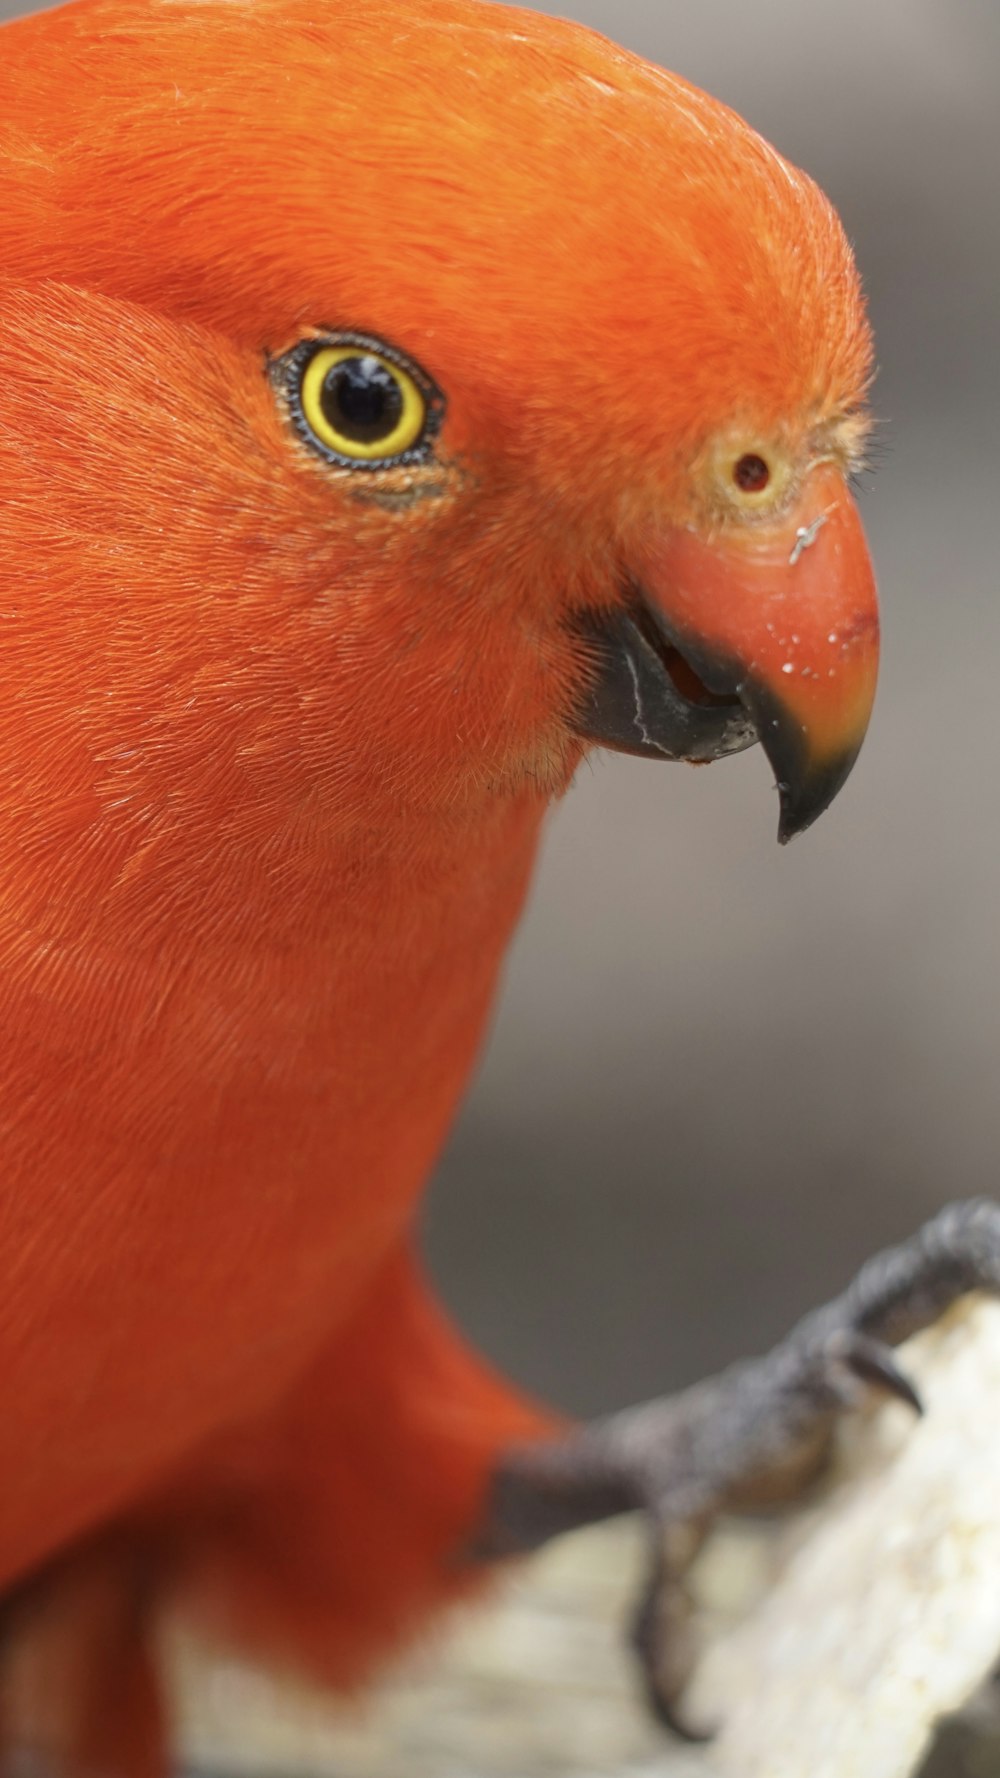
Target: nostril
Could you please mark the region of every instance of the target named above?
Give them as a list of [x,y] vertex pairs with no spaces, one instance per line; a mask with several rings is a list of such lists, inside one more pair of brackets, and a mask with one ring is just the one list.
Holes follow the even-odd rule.
[[749,493],[758,493],[767,488],[771,478],[770,468],[766,460],[758,454],[750,452],[742,455],[735,464],[733,470],[733,478],[737,486],[743,491]]

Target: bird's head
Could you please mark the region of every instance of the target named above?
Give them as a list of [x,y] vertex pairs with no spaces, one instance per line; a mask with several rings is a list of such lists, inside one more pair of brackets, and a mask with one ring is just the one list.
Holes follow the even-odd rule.
[[[175,687],[177,734],[193,701],[228,707],[241,735],[233,760],[293,758],[302,784],[390,785],[401,800],[566,781],[588,740],[663,758],[710,760],[760,739],[780,781],[783,838],[808,824],[844,782],[864,734],[876,680],[877,624],[872,573],[847,479],[863,448],[870,345],[850,249],[827,200],[723,105],[577,27],[469,0],[84,0],[37,31],[23,108],[61,119],[32,172],[5,259],[14,276],[57,278],[22,386],[35,429],[45,412],[60,524],[76,541],[75,561],[50,546],[62,573],[85,576],[89,596],[76,628],[138,709],[146,684]],[[73,106],[62,102],[68,57],[76,70]],[[74,372],[57,404],[58,365]]]

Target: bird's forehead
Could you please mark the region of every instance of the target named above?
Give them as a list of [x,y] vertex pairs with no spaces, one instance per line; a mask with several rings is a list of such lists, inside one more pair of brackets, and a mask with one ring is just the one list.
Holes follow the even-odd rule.
[[766,409],[829,399],[834,407],[855,400],[867,373],[867,339],[851,253],[836,217],[817,189],[720,106],[652,73],[613,84],[573,65],[550,68],[534,84],[464,72],[441,122],[435,116],[440,97],[420,88],[408,62],[409,103],[374,121],[363,110],[344,131],[329,127],[329,111],[310,94],[305,114],[317,121],[285,194],[291,227],[283,234],[291,268],[311,282],[313,307],[333,295],[345,320],[384,328],[436,361],[441,343],[467,365],[552,379],[582,397],[628,367],[674,405],[730,412],[738,398]]
[[[281,346],[305,326],[345,326],[382,334],[422,358],[433,375],[544,387],[545,401],[598,399],[625,376],[647,378],[680,423],[685,402],[693,412],[855,398],[867,372],[867,338],[849,248],[821,194],[724,106],[577,26],[467,0],[412,0],[405,12],[376,0],[330,7],[308,0],[242,1],[154,0],[120,43],[116,71],[129,92],[88,190],[131,217],[128,252],[114,240],[114,277],[250,342]],[[169,25],[151,37],[151,15]]]

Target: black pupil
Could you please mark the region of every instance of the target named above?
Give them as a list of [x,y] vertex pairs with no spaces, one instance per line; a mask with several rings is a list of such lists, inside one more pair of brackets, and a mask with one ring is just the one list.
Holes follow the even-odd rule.
[[743,491],[752,492],[760,491],[767,486],[770,478],[769,466],[762,457],[754,453],[746,453],[737,461],[734,471],[734,478],[737,484]]
[[320,403],[324,416],[332,428],[354,443],[375,444],[389,437],[397,426],[403,412],[403,396],[398,379],[373,355],[360,355],[339,360],[328,372],[322,383]]

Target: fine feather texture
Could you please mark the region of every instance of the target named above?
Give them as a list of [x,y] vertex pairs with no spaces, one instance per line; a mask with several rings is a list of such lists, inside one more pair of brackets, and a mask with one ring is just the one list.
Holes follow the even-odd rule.
[[[566,616],[618,600],[631,556],[652,522],[692,523],[701,511],[691,474],[719,434],[742,428],[795,454],[822,426],[856,425],[871,360],[856,273],[840,226],[823,196],[722,105],[577,27],[465,0],[81,0],[4,29],[0,89],[0,755],[0,947],[4,1040],[0,1054],[0,1376],[0,1584],[15,1589],[0,1668],[0,1739],[51,1742],[71,1773],[155,1774],[167,1755],[144,1631],[162,1591],[182,1592],[233,1638],[346,1684],[467,1580],[458,1561],[503,1444],[553,1424],[468,1355],[429,1302],[406,1251],[416,1203],[472,1066],[548,801],[566,787],[582,751],[568,718],[593,668]],[[412,355],[445,392],[447,410],[435,461],[369,476],[329,466],[295,434],[267,366],[303,337],[359,328]]]

